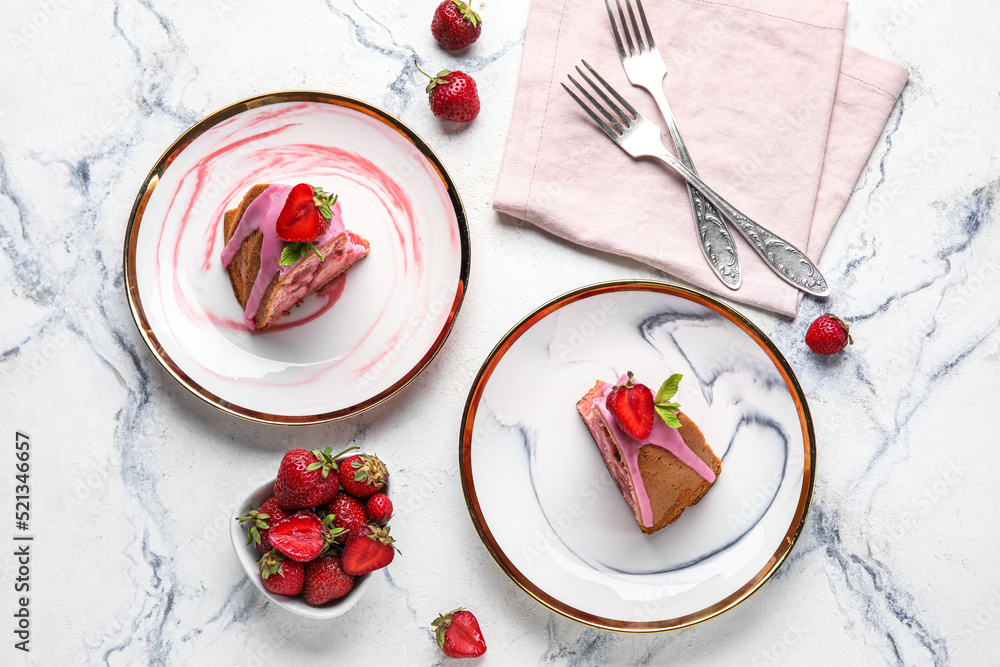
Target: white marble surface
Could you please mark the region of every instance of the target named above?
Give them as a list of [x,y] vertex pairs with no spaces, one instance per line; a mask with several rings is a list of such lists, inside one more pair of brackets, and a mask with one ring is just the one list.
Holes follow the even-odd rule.
[[[1000,277],[998,48],[999,5],[993,0],[856,2],[851,8],[848,41],[909,66],[913,75],[820,263],[835,289],[828,308],[854,322],[855,346],[837,359],[817,359],[801,343],[806,323],[828,307],[808,299],[795,322],[747,312],[786,353],[810,399],[820,447],[816,492],[804,537],[779,575],[740,608],[701,626],[667,635],[631,638],[590,629],[552,614],[524,595],[491,561],[468,518],[457,473],[457,434],[466,392],[484,356],[511,325],[542,301],[582,284],[617,277],[663,277],[637,264],[579,249],[493,212],[490,206],[513,101],[529,0],[486,3],[484,37],[461,59],[439,52],[427,30],[434,0],[308,0],[299,2],[156,0],[74,3],[63,0],[7,1],[0,43],[4,93],[0,96],[0,442],[0,496],[4,519],[0,540],[12,545],[15,429],[30,433],[33,445],[32,491],[31,654],[13,650],[14,548],[0,548],[0,609],[5,619],[0,664],[344,665],[385,649],[389,664],[420,665],[446,661],[433,644],[429,623],[437,613],[464,604],[477,612],[490,648],[479,664],[994,665],[1000,640],[1000,538],[995,517],[1000,343]],[[328,90],[360,97],[399,115],[429,142],[454,174],[468,209],[473,245],[471,288],[451,339],[427,372],[391,403],[341,424],[299,429],[268,428],[229,418],[191,396],[161,370],[138,337],[124,298],[121,258],[123,233],[134,196],[152,163],[177,135],[207,113],[251,94],[297,88]],[[236,499],[271,473],[285,449],[348,442],[379,452],[393,468],[399,500],[394,530],[404,551],[350,614],[325,624],[298,619],[266,602],[245,578],[228,542],[226,520]],[[464,69],[478,78],[484,111],[467,131],[444,128],[428,111],[413,56],[429,67]]]

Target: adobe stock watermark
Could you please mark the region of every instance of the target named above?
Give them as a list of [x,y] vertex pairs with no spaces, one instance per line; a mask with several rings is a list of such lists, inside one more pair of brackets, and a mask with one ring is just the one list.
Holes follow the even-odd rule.
[[753,492],[742,499],[738,508],[727,513],[726,520],[731,529],[739,530],[748,527],[755,518],[759,517],[772,501],[780,487],[781,477],[776,477],[771,479],[758,481]]
[[960,629],[960,636],[964,639],[979,641],[985,636],[996,636],[1000,622],[1000,589],[994,589],[989,596],[979,604],[974,612],[966,618]]
[[458,280],[453,280],[445,284],[434,297],[429,300],[425,308],[412,312],[397,337],[387,342],[370,367],[351,382],[355,393],[362,393],[392,366],[410,344],[428,328],[440,321],[441,317],[453,307],[458,297]]
[[45,337],[40,346],[20,370],[18,374],[22,382],[39,378],[44,370],[66,350],[73,338],[72,334],[67,331],[61,331],[52,336]]
[[13,27],[7,33],[9,43],[15,49],[19,49],[24,46],[42,30],[48,26],[65,4],[63,0],[44,0],[39,2],[24,20],[20,24]]
[[794,622],[790,621],[786,622],[782,634],[766,649],[756,654],[750,661],[751,667],[771,667],[781,664],[788,656],[792,649],[802,640],[804,632],[803,621],[799,619]]
[[891,537],[901,537],[909,534],[919,518],[926,514],[936,505],[944,501],[949,497],[954,486],[962,480],[966,472],[963,462],[959,460],[951,460],[942,474],[931,483],[915,494],[911,499],[911,505],[916,509],[905,520],[895,521],[892,526],[886,527],[885,534]]
[[552,524],[543,529],[536,529],[530,543],[521,544],[521,553],[529,565],[560,541],[560,536],[570,529],[585,513],[587,509],[595,504],[601,496],[613,488],[617,488],[615,482],[609,474],[602,473],[584,481],[578,487],[576,497],[580,500],[575,500],[569,503],[562,511],[547,516]]
[[908,23],[919,10],[923,8],[928,4],[929,0],[904,0],[901,2],[897,2],[892,5],[890,19],[885,25],[885,30],[892,30]]
[[861,215],[853,221],[854,233],[871,230],[889,210],[904,192],[909,193],[911,184],[926,171],[940,163],[940,159],[948,148],[963,140],[968,135],[947,127],[936,134],[933,140],[913,159],[908,161],[906,168],[895,177],[886,179],[879,188],[878,195],[874,201],[870,201]]
[[588,309],[583,317],[573,326],[565,337],[552,343],[549,352],[563,362],[573,359],[600,330],[611,320],[613,315],[621,309],[622,305],[632,299],[634,293],[630,291],[620,295],[616,298],[608,297],[602,298],[598,306]]

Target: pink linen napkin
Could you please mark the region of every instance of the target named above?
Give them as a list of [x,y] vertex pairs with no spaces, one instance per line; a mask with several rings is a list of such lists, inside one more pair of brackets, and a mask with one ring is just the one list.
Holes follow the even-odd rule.
[[[799,247],[817,261],[907,79],[906,69],[842,43],[848,3],[837,0],[645,0],[644,5],[652,33],[669,70],[663,88],[698,171],[705,181],[747,215]],[[714,293],[790,317],[796,314],[801,294],[777,278],[735,230],[744,281],[739,291],[728,290],[712,272],[699,246],[684,181],[657,161],[635,161],[615,146],[559,85],[583,57],[644,115],[662,128],[665,145],[674,152],[665,124],[648,92],[632,87],[623,71],[603,0],[536,0],[531,7],[514,113],[493,207],[584,246],[634,258]]]

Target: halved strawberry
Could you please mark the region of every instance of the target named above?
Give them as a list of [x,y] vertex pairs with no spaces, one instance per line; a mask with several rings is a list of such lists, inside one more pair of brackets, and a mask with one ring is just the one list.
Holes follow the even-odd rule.
[[395,552],[399,550],[394,545],[394,540],[389,534],[389,527],[382,528],[370,523],[367,528],[355,529],[349,537],[342,556],[342,565],[345,572],[354,575],[365,574],[385,567],[393,561]]
[[271,497],[264,502],[259,509],[252,509],[245,515],[237,519],[240,523],[249,522],[248,535],[248,544],[253,544],[260,553],[265,554],[272,549],[268,535],[270,526],[288,516],[278,505],[275,498]]
[[627,382],[614,387],[607,397],[607,408],[623,431],[632,438],[639,440],[647,438],[651,433],[655,413],[654,398],[649,388],[642,384],[633,381],[633,374],[629,370]]
[[288,242],[309,242],[320,238],[328,229],[330,222],[320,214],[320,210],[315,201],[313,187],[307,184],[301,183],[292,188],[278,217],[276,225],[277,236],[282,240]]
[[283,520],[272,525],[269,532],[269,538],[272,546],[290,559],[301,562],[311,561],[321,554],[327,545],[327,540],[324,534],[324,523],[316,514],[310,511],[300,511]]

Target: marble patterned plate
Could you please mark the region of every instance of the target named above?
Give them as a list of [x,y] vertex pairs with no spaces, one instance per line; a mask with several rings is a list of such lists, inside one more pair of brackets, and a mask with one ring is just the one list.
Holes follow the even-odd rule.
[[[791,369],[772,342],[744,316],[706,294],[660,282],[613,282],[582,288],[545,304],[514,327],[489,355],[471,389],[463,420],[460,453],[463,488],[474,525],[497,564],[528,594],[557,613],[597,628],[626,632],[658,632],[696,624],[726,611],[752,595],[781,566],[801,532],[810,502],[814,480],[815,440],[807,403]],[[650,536],[642,533],[607,470],[596,445],[574,406],[598,379],[613,381],[629,369],[654,389],[673,372],[685,375],[676,399],[700,427],[723,464],[719,478],[700,503],[686,510],[679,520]]]
[[[209,116],[181,136],[157,162],[139,192],[127,230],[124,253],[127,294],[135,322],[154,356],[181,384],[212,405],[243,418],[275,424],[313,424],[340,419],[373,407],[406,386],[434,358],[450,331],[466,291],[470,267],[470,244],[464,209],[449,174],[427,145],[399,120],[364,102],[324,92],[292,92],[264,95],[239,102]],[[219,257],[223,244],[222,215],[254,184],[307,182],[339,195],[346,226],[371,241],[371,252],[336,281],[335,288],[310,297],[266,332],[249,332],[242,323],[242,313]]]

